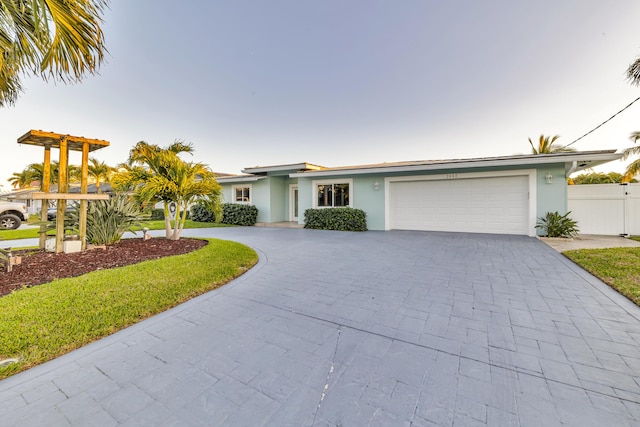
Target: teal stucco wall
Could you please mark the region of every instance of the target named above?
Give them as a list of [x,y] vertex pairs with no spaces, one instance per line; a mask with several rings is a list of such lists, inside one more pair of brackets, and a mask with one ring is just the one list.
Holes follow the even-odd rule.
[[[460,175],[471,172],[492,172],[514,170],[514,168],[504,168],[473,168],[462,170],[442,170],[430,172],[421,171],[415,172],[401,172],[392,174],[343,175],[324,178],[320,177],[300,177],[298,185],[300,190],[299,199],[301,212],[313,206],[313,181],[328,179],[332,180],[353,179],[352,206],[365,211],[367,215],[367,225],[369,230],[385,230],[385,177],[395,177],[441,175],[452,173]],[[564,214],[567,209],[567,187],[563,163],[537,168],[535,176],[536,184],[536,194],[528,197],[535,197],[536,208],[534,221],[548,211],[557,211]],[[553,175],[553,184],[547,184],[545,177],[548,171]],[[301,215],[299,222],[304,223]],[[373,185],[378,182],[378,189]],[[534,168],[521,167],[528,170]]]
[[[537,188],[536,223],[538,218],[542,217],[548,212],[558,212],[564,215],[567,211],[568,199],[568,187],[563,164],[537,168]],[[548,184],[545,179],[548,172],[552,175],[552,183]],[[539,228],[536,232],[539,235],[544,234]]]
[[[346,175],[326,177],[321,176],[290,178],[286,176],[271,176],[252,182],[252,203],[259,209],[258,222],[271,222],[288,221],[290,217],[289,203],[290,185],[298,183],[299,223],[304,224],[304,211],[313,207],[314,194],[313,181],[350,179],[352,183],[351,203],[354,208],[362,209],[367,215],[367,227],[371,230],[385,230],[385,177],[399,177],[456,174],[461,175],[471,172],[492,172],[514,170],[514,168],[502,167],[494,168],[478,168],[443,170],[428,172],[422,171],[379,174]],[[535,179],[535,195],[529,195],[530,199],[535,198],[535,220],[548,212],[558,211],[563,214],[567,212],[567,187],[565,175],[564,164],[555,164],[536,168]],[[230,201],[232,184],[222,184],[225,201]],[[551,184],[546,183],[547,172],[554,176]],[[523,167],[519,169],[532,169],[532,167]]]
[[252,185],[251,203],[258,209],[258,215],[257,222],[277,222],[289,220],[289,185],[298,181],[285,176],[269,176],[259,180],[243,183],[222,183],[224,203],[233,203],[232,192],[232,187],[240,185]]
[[[352,207],[363,210],[367,215],[367,227],[371,230],[384,230],[385,222],[384,214],[385,210],[384,175],[345,176],[332,176],[329,180],[334,180],[351,179],[353,187],[351,203]],[[299,223],[304,224],[304,211],[313,207],[313,201],[314,195],[313,182],[317,180],[326,180],[323,178],[310,178],[302,177],[298,179],[299,197]],[[377,181],[379,187],[376,189],[374,185]]]
[[250,185],[252,189],[251,194],[251,204],[255,205],[258,210],[257,222],[270,222],[270,210],[271,206],[269,177],[258,181],[231,183],[220,183],[223,191],[223,203],[233,203],[232,190],[233,186]]
[[266,179],[269,181],[270,198],[269,215],[269,222],[276,222],[285,221],[285,213],[286,211],[285,200],[287,192],[286,188],[286,183],[289,179],[286,177],[278,176],[276,177],[270,177]]

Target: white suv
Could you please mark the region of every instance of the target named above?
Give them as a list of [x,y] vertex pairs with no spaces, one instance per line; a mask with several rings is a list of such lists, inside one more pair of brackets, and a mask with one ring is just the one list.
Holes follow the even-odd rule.
[[0,200],[0,229],[16,229],[21,226],[22,221],[27,221],[26,208],[25,204]]

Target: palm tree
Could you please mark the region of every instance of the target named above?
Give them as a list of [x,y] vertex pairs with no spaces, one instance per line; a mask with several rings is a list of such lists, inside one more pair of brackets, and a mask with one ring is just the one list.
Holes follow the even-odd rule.
[[14,172],[8,180],[11,185],[16,189],[23,188],[28,186],[35,181],[32,174],[30,170],[26,169],[20,172]]
[[[9,181],[16,187],[16,185],[21,186],[30,184],[31,182],[38,181],[40,182],[40,187],[42,190],[43,184],[43,172],[44,168],[43,163],[31,163],[20,172],[14,172]],[[56,182],[56,178],[58,173],[58,162],[54,162],[51,166],[50,184]]]
[[559,134],[550,138],[549,136],[545,136],[541,134],[538,142],[538,146],[536,149],[530,137],[528,139],[532,149],[532,154],[536,155],[545,154],[550,154],[568,152],[574,152],[576,149],[560,146],[554,145],[555,141],[559,138]]
[[[221,195],[221,188],[217,182],[213,173],[208,167],[201,163],[185,162],[172,152],[164,160],[168,175],[155,175],[140,187],[137,194],[140,200],[150,200],[158,196],[165,201],[165,207],[170,203],[175,203],[176,209],[174,222],[172,230],[167,229],[167,239],[178,240],[184,227],[189,206],[199,199],[204,199],[215,206],[219,206],[219,199]],[[165,226],[169,217],[167,207],[165,210]]]
[[109,5],[107,0],[0,0],[0,106],[13,105],[22,89],[21,77],[25,75],[39,75],[46,80],[50,79],[63,82],[80,81],[87,73],[95,74],[103,60],[105,49],[101,25],[104,8]]
[[[35,181],[40,181],[40,188],[43,188],[44,168],[44,163],[32,163],[20,172],[14,172],[12,176],[9,180],[14,187],[22,182],[22,186]],[[76,165],[68,165],[68,178],[69,182],[78,182],[81,175],[81,168]],[[54,184],[58,182],[59,162],[56,161],[51,163],[50,168],[50,184]]]
[[166,148],[160,147],[154,144],[150,144],[144,141],[139,142],[130,150],[127,164],[131,165],[140,164],[147,164],[154,159],[158,159],[163,153],[175,153],[173,154],[187,153],[192,154],[194,150],[193,144],[184,142],[181,140],[177,140]]
[[[193,153],[193,145],[177,141],[168,147],[164,148],[141,141],[131,150],[128,162],[122,166],[123,170],[113,177],[113,184],[118,188],[122,189],[127,188],[135,190],[135,196],[140,203],[150,203],[162,202],[164,206],[166,239],[178,240],[185,223],[188,206],[197,199],[203,199],[211,205],[220,206],[221,188],[215,179],[215,176],[205,164],[186,162],[180,158],[179,154],[184,152]],[[173,227],[170,220],[169,209],[170,203],[175,203],[176,207],[175,218]]]
[[634,62],[630,64],[628,68],[626,73],[628,79],[633,85],[640,86],[640,57],[638,57]]
[[[640,157],[637,158],[637,159],[630,163],[627,167],[625,171],[625,179],[627,183],[631,179],[640,172]],[[640,150],[640,146],[636,145],[628,148],[623,151],[623,156],[621,160],[626,160],[632,156],[640,156]],[[640,139],[640,132],[636,131],[631,133],[630,138],[635,144]]]
[[95,181],[96,189],[97,193],[101,193],[100,185],[101,181],[109,184],[111,176],[114,172],[114,168],[110,166],[103,162],[99,162],[96,158],[89,158],[88,172],[89,176]]

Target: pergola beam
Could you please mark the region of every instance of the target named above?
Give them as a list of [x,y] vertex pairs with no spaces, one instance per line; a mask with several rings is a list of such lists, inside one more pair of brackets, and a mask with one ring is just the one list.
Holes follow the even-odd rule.
[[16,195],[14,199],[21,200],[58,200],[62,199],[67,200],[105,200],[109,199],[109,194],[98,194],[66,193],[55,193],[33,192],[35,193],[28,194]]

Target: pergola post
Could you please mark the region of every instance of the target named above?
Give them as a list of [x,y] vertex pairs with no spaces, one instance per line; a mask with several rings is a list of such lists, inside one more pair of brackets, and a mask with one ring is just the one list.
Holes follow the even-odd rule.
[[[47,193],[50,191],[51,173],[51,146],[45,146],[44,151],[43,174],[41,186],[43,192]],[[46,243],[46,224],[42,224],[40,227],[39,238],[39,248],[44,250]],[[41,210],[40,219],[43,223],[48,220],[47,213],[49,204],[49,200],[41,200]]]
[[[87,244],[86,237],[87,207],[89,202],[85,199],[80,200],[79,223],[79,237],[81,241],[81,246],[82,250],[85,250]],[[87,194],[88,190],[88,167],[89,145],[86,141],[82,146],[81,182],[81,194]]]
[[[60,137],[60,144],[59,173],[58,193],[67,193],[68,189],[68,155],[69,153],[66,135]],[[63,251],[63,241],[65,233],[64,226],[64,221],[67,202],[66,199],[57,199],[57,206],[56,229],[56,247],[55,252],[59,253]]]

